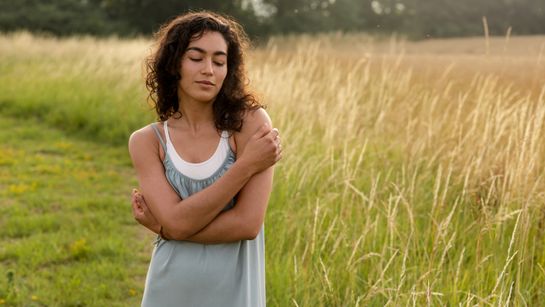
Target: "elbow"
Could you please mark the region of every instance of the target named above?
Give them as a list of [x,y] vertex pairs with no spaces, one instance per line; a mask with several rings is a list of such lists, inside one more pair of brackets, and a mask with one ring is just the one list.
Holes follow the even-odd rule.
[[177,240],[185,240],[193,235],[192,231],[186,227],[181,227],[181,225],[171,224],[166,224],[163,228],[163,233],[166,238],[166,239]]
[[263,219],[258,216],[241,213],[238,218],[238,227],[240,230],[240,234],[241,240],[253,240],[257,238],[262,229],[263,225]]
[[245,240],[255,240],[261,231],[262,225],[260,224],[258,225],[247,225],[246,229],[244,233],[243,238]]

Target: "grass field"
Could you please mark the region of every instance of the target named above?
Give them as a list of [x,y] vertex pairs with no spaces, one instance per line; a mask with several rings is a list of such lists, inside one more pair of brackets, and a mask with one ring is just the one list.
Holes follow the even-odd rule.
[[151,245],[138,240],[140,236],[128,211],[126,190],[134,183],[133,175],[127,162],[125,150],[70,138],[60,130],[52,129],[32,118],[16,119],[0,115],[0,176],[1,180],[0,233],[2,239],[0,249],[0,304],[23,306],[115,306],[137,305],[148,255],[142,252]]
[[[545,37],[477,38],[411,42],[399,38],[381,39],[359,35],[328,35],[316,37],[279,37],[251,51],[248,66],[252,85],[264,101],[283,138],[284,159],[279,163],[266,221],[267,302],[269,306],[316,306],[493,305],[536,306],[545,300],[545,184],[543,176],[545,164]],[[86,38],[54,39],[21,34],[0,36],[0,305],[17,306],[136,306],[139,301],[154,237],[133,223],[128,202],[129,189],[136,184],[125,147],[129,133],[155,118],[145,100],[141,63],[151,45],[148,41]]]

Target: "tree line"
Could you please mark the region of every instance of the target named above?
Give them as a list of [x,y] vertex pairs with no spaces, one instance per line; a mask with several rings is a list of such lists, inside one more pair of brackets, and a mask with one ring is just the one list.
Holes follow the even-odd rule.
[[545,1],[541,0],[278,0],[159,0],[0,0],[0,31],[7,32],[23,29],[60,36],[77,34],[133,36],[151,34],[164,22],[182,12],[189,10],[208,9],[233,16],[242,23],[249,34],[255,38],[264,38],[270,35],[298,33],[310,33],[336,31],[396,32],[413,38],[481,35],[483,31],[482,16],[487,17],[490,35],[504,35],[508,30],[515,34],[545,34]]

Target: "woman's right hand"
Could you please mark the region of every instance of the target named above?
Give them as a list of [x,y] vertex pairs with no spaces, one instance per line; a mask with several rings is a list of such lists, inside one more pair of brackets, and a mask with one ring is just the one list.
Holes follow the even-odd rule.
[[251,168],[253,173],[258,173],[272,166],[282,158],[282,146],[281,146],[279,133],[276,128],[271,129],[269,125],[265,124],[249,139],[239,159],[245,162]]
[[137,222],[156,233],[159,234],[160,230],[160,225],[149,209],[145,200],[143,196],[137,189],[133,189],[131,197],[131,204],[133,212],[133,216]]

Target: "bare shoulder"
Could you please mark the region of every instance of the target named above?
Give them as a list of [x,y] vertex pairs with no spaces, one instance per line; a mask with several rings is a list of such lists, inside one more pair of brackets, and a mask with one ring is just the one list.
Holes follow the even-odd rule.
[[244,115],[243,120],[243,125],[240,134],[244,135],[248,134],[250,136],[254,134],[259,128],[265,124],[272,125],[271,119],[266,111],[262,108],[257,108],[259,109],[249,111]]
[[236,144],[238,152],[242,152],[251,136],[255,134],[259,128],[266,124],[272,127],[272,123],[270,118],[267,112],[262,108],[258,108],[258,109],[246,111],[243,118],[243,125],[241,131],[234,134]]
[[149,149],[156,148],[158,144],[157,138],[154,131],[153,132],[152,124],[150,124],[133,132],[129,138],[128,145],[129,152],[133,158],[137,153],[149,152]]

